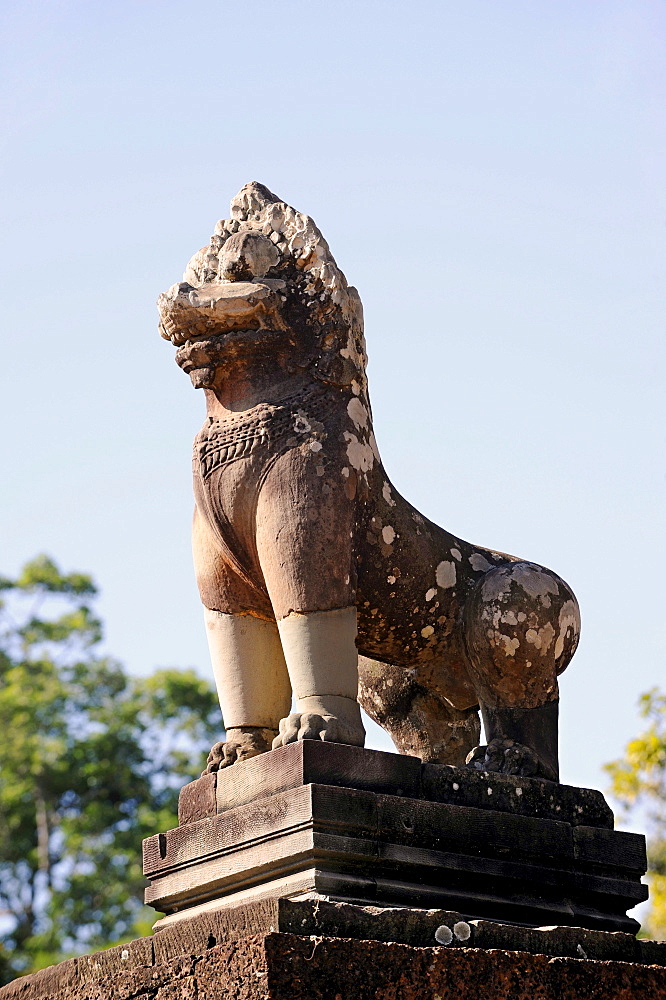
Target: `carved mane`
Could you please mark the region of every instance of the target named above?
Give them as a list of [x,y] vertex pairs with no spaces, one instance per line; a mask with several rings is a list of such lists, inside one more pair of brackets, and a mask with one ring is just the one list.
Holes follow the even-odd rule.
[[343,273],[338,267],[323,236],[310,217],[293,209],[257,181],[246,184],[231,202],[229,218],[218,222],[208,244],[193,256],[184,273],[183,280],[195,286],[220,280],[220,255],[226,241],[234,233],[250,231],[262,233],[270,239],[280,254],[280,261],[268,274],[272,277],[282,277],[286,269],[292,270],[291,281],[299,284],[302,302],[307,308],[307,326],[316,329],[317,354],[308,366],[313,376],[325,382],[341,386],[349,385],[354,379],[364,391],[366,358],[361,300],[356,289],[348,284]]

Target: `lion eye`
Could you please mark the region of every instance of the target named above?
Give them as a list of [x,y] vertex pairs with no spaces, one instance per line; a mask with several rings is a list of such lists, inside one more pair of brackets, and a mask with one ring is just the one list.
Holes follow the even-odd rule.
[[245,232],[232,235],[225,243],[219,255],[221,277],[231,281],[245,280],[262,277],[274,266],[279,262],[280,255],[273,243],[261,233]]

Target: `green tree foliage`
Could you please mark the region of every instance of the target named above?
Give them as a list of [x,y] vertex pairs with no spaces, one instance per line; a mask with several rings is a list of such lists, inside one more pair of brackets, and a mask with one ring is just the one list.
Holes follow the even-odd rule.
[[208,748],[220,736],[221,720],[213,689],[191,670],[163,669],[146,678],[129,677],[118,662],[97,653],[103,629],[93,610],[96,588],[89,575],[62,572],[44,555],[27,564],[16,579],[0,579],[0,983],[80,951],[103,947],[147,930],[149,914],[142,905],[141,839],[175,825],[178,789],[201,771]]
[[666,696],[656,688],[641,696],[639,704],[641,715],[646,721],[646,729],[626,745],[624,757],[605,766],[612,779],[612,793],[627,813],[636,808],[644,809],[648,821],[650,837],[648,843],[649,870],[648,877],[651,895],[651,906],[645,928],[650,937],[666,940]]

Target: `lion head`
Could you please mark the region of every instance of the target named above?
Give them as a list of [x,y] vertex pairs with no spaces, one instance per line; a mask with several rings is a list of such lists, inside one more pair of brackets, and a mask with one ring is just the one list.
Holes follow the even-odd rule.
[[366,362],[361,301],[355,288],[349,286],[312,219],[294,210],[258,182],[251,182],[231,202],[231,218],[218,222],[208,245],[193,256],[181,281],[159,297],[160,333],[177,347],[176,359],[197,387],[211,386],[219,369],[229,371],[237,359],[258,357],[276,349],[289,353],[291,362],[321,381],[342,387],[354,381],[364,387]]

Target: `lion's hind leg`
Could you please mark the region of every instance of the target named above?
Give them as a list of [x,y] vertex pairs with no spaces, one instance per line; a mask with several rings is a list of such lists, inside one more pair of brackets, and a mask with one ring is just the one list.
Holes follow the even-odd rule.
[[468,670],[480,702],[488,746],[477,747],[469,763],[478,768],[558,780],[557,732],[558,728],[558,676],[570,662],[578,643],[580,624],[577,601],[568,585],[553,572],[535,564],[518,561],[493,568],[480,579],[467,600],[464,617],[465,640],[469,658]]
[[479,743],[480,729],[477,707],[460,710],[454,708],[419,683],[417,671],[377,661],[361,656],[359,660],[359,700],[366,713],[389,734],[399,753],[420,757],[422,761],[462,766],[470,752]]

